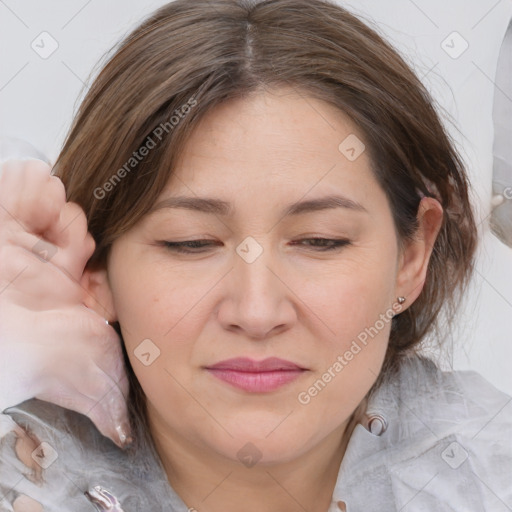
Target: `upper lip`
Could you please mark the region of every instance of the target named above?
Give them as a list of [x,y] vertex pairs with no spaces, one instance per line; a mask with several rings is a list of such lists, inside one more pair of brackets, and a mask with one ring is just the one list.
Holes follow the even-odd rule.
[[222,361],[213,365],[206,366],[209,369],[214,369],[231,370],[247,372],[265,372],[283,370],[305,370],[300,366],[290,361],[289,361],[274,357],[272,357],[259,361],[244,357],[234,358]]

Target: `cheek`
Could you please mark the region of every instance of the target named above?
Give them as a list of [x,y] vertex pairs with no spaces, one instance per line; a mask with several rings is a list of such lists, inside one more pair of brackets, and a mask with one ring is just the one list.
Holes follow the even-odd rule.
[[[324,368],[332,367],[341,355],[344,374],[353,373],[350,381],[356,385],[360,371],[363,367],[377,373],[386,350],[391,324],[392,312],[390,298],[393,289],[391,280],[367,273],[364,280],[359,275],[342,276],[335,280],[326,281],[321,294],[313,287],[309,292],[309,300],[312,310],[317,311],[320,320],[316,332],[322,331],[323,335],[315,337],[318,353],[323,355]],[[345,370],[350,366],[349,372]]]
[[[315,337],[315,350],[310,353],[320,354],[317,369],[299,391],[295,399],[296,404],[311,423],[314,431],[320,433],[332,429],[346,421],[364,398],[379,375],[387,348],[392,319],[392,313],[388,299],[391,289],[388,279],[369,279],[363,282],[359,279],[351,279],[339,280],[345,287],[340,291],[334,282],[327,288],[323,298],[317,304],[323,323],[330,328],[323,330],[324,336],[319,338]],[[330,294],[331,300],[327,299]]]
[[[202,300],[217,279],[208,278],[192,280],[190,276],[169,267],[152,265],[150,271],[142,271],[140,266],[136,272],[119,268],[112,279],[115,307],[127,353],[132,367],[150,402],[157,403],[167,400],[170,392],[179,393],[177,382],[185,382],[188,377],[187,371],[191,362],[194,345],[192,341],[199,338],[205,322],[204,317],[207,313],[208,301]],[[128,274],[131,279],[123,279]]]
[[[205,278],[198,278],[188,274],[182,269],[163,264],[133,264],[124,268],[117,268],[112,281],[115,309],[120,323],[127,335],[125,341],[129,340],[131,345],[145,338],[150,338],[158,344],[172,340],[182,341],[180,333],[183,329],[183,325],[194,325],[194,321],[201,309],[201,299],[213,285],[215,281],[215,276],[204,276]],[[124,276],[130,276],[129,280]]]
[[379,247],[375,246],[362,248],[343,260],[343,264],[303,282],[302,298],[318,316],[317,326],[321,326],[322,335],[315,337],[315,353],[322,355],[316,372],[302,389],[297,401],[310,417],[329,418],[332,423],[344,421],[358,405],[378,377],[387,348],[392,319],[397,253],[393,245],[384,243]]
[[[388,325],[392,312],[391,307],[394,301],[394,294],[396,275],[396,263],[397,253],[393,245],[384,243],[355,248],[334,264],[326,265],[321,271],[312,266],[309,272],[303,269],[300,274],[295,272],[296,289],[300,290],[300,299],[314,315],[310,316],[323,331],[322,344],[328,343],[332,350],[341,350],[361,333],[375,325],[382,315],[386,315]],[[378,322],[378,330],[386,332],[385,327]],[[287,277],[291,283],[292,274]]]

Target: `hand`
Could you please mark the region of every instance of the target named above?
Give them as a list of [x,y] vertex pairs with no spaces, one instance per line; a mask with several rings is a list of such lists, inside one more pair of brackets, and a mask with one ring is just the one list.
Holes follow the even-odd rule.
[[85,214],[76,203],[67,202],[64,187],[60,179],[50,174],[52,168],[38,160],[17,161],[10,160],[0,165],[0,412],[33,397],[48,401],[88,416],[102,433],[121,447],[130,435],[126,403],[128,384],[119,336],[103,317],[83,304],[85,292],[80,283],[84,268],[96,245],[88,230]]

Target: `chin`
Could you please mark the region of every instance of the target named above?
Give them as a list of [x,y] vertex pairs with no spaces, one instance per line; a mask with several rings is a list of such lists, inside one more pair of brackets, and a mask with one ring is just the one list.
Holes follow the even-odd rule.
[[222,445],[216,445],[215,450],[224,456],[230,459],[241,463],[248,468],[250,468],[257,464],[259,466],[272,466],[278,464],[282,464],[293,460],[301,455],[307,450],[307,446],[304,441],[296,439],[283,431],[282,435],[279,435],[274,432],[267,437],[259,437],[246,431],[242,434],[234,435],[234,438],[224,439],[226,444]]

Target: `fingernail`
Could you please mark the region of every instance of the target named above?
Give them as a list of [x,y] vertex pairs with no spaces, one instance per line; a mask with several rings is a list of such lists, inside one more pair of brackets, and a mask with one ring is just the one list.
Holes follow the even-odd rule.
[[124,424],[116,427],[116,431],[117,431],[121,446],[123,447],[127,447],[128,446],[133,442],[133,438],[128,434],[129,428],[126,424]]

